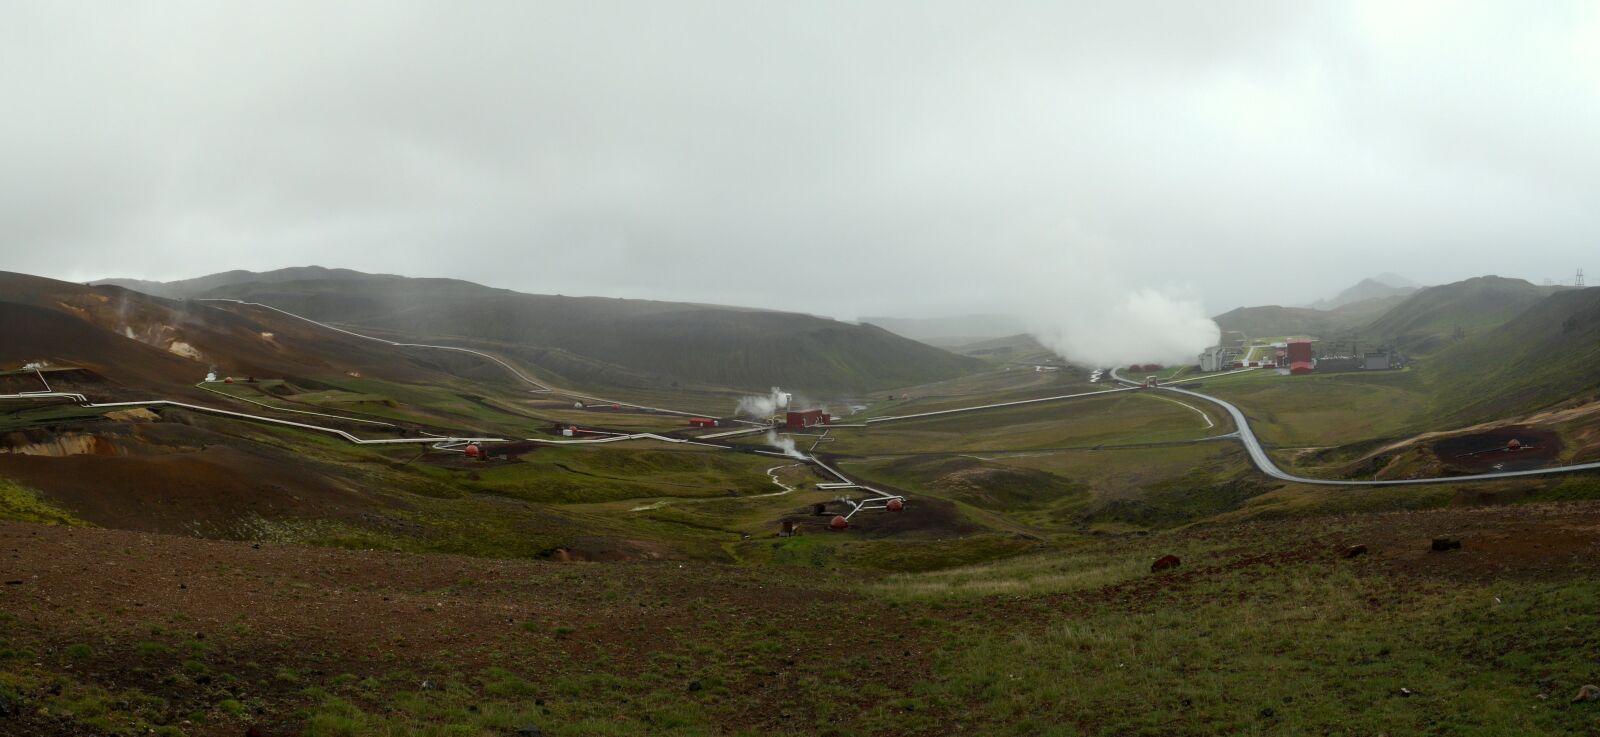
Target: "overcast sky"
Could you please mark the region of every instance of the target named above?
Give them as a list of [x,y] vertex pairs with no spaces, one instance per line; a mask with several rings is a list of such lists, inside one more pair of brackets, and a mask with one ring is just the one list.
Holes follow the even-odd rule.
[[778,307],[843,317],[1004,309],[1018,292],[1156,289],[1216,313],[1243,304],[1308,302],[1384,270],[1432,284],[1487,273],[1566,282],[1600,247],[1600,5],[1256,2],[646,2],[50,2],[0,5],[0,268],[78,280],[110,276],[167,279],[310,264],[472,280],[531,292],[646,297]]

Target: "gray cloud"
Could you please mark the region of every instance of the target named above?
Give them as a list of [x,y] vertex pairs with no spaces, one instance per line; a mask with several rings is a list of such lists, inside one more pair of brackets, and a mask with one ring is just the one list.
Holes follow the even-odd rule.
[[0,121],[0,267],[80,280],[108,275],[171,279],[231,269],[311,264],[468,279],[535,292],[651,297],[770,306],[841,316],[1038,306],[1057,284],[1091,295],[1098,284],[1157,289],[1216,313],[1244,303],[1306,303],[1381,270],[1435,283],[1484,273],[1565,279],[1592,249],[1600,212],[1600,19],[1593,5],[1464,7],[1375,3],[323,3],[46,3],[9,3],[0,13],[0,92],[9,103]]

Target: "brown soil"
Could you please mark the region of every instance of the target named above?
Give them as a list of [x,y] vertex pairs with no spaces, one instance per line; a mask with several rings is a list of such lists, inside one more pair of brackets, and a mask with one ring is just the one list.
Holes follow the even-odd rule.
[[[512,382],[502,367],[468,355],[427,355],[335,332],[268,310],[232,304],[166,300],[110,286],[94,287],[0,271],[0,368],[14,368],[26,361],[44,359],[58,365],[80,366],[116,378],[140,395],[120,399],[180,396],[205,399],[212,404],[216,398],[191,387],[214,365],[224,375],[286,378],[355,375],[412,383],[445,380],[457,374],[492,382]],[[192,348],[199,360],[172,352],[173,342]],[[91,398],[107,400],[113,392],[90,393]]]
[[[971,521],[950,501],[927,496],[909,496],[902,511],[898,512],[876,509],[860,511],[850,518],[850,527],[843,534],[868,538],[882,538],[902,536],[944,538],[982,531],[986,528]],[[800,527],[801,534],[834,534],[828,527],[833,516],[849,514],[850,507],[841,501],[831,501],[824,504],[824,515],[815,515],[813,504],[798,508],[774,520],[770,529],[778,529],[782,522],[789,521]],[[846,489],[837,492],[858,501],[868,496],[859,490]],[[877,483],[876,488],[893,491]]]
[[[1400,574],[1437,578],[1478,581],[1500,577],[1535,579],[1557,579],[1600,574],[1600,504],[1583,503],[1555,505],[1519,505],[1496,508],[1378,515],[1362,524],[1370,530],[1365,539],[1351,539],[1350,544],[1368,543],[1371,563]],[[1461,539],[1462,549],[1445,552],[1431,552],[1430,543],[1435,535]]]
[[[760,733],[788,733],[814,706],[804,685],[822,679],[862,685],[828,705],[840,714],[883,706],[869,685],[904,685],[928,678],[938,642],[919,642],[916,620],[929,612],[849,592],[838,572],[656,562],[597,564],[491,560],[239,543],[130,532],[0,523],[0,561],[11,584],[0,586],[0,612],[7,614],[7,644],[34,650],[38,665],[116,690],[136,688],[169,700],[175,719],[232,697],[269,706],[253,718],[274,734],[295,734],[309,697],[300,690],[346,673],[362,678],[404,672],[408,691],[422,678],[445,684],[500,666],[531,679],[542,698],[560,699],[549,685],[566,677],[597,673],[633,677],[665,658],[679,658],[692,670],[720,657],[730,695],[711,702],[724,721]],[[979,625],[1001,621],[1016,627],[1048,627],[1091,607],[1177,606],[1218,576],[1267,574],[1282,565],[1352,567],[1361,575],[1450,581],[1557,580],[1600,575],[1600,503],[1572,503],[1264,522],[1187,531],[1191,537],[1226,541],[1232,547],[1184,560],[1180,568],[1096,590],[1038,597],[1000,597],[940,608],[938,616]],[[158,631],[205,639],[210,669],[225,678],[206,684],[161,675],[181,671],[181,655],[155,660],[133,654],[131,643],[164,637]],[[196,734],[238,735],[244,722],[223,717],[193,729]],[[27,714],[24,734],[70,734],[69,728]],[[94,658],[74,661],[62,653],[66,644],[95,643]],[[1461,550],[1432,553],[1428,542],[1437,534],[1459,538]],[[1136,537],[1105,541],[1143,556],[1153,547]],[[288,685],[273,675],[284,667],[303,674],[303,682]],[[1364,544],[1369,554],[1345,560],[1342,550]]]
[[[1480,472],[1494,470],[1517,470],[1543,467],[1559,457],[1563,445],[1558,433],[1519,425],[1502,427],[1466,435],[1459,435],[1439,439],[1432,444],[1433,453],[1447,468],[1471,472]],[[1515,440],[1522,446],[1516,449],[1507,447]]]
[[[48,501],[91,523],[116,528],[234,538],[249,535],[248,524],[256,518],[303,517],[321,519],[352,519],[386,504],[341,479],[337,472],[268,445],[239,442],[204,430],[173,423],[137,424],[102,423],[93,434],[78,434],[91,442],[70,448],[89,452],[61,455],[0,453],[0,475],[40,492]],[[32,432],[6,434],[5,441],[27,449]]]
[[[802,714],[805,681],[831,677],[839,662],[814,650],[825,641],[831,652],[850,654],[852,680],[885,684],[906,683],[928,677],[928,648],[898,634],[915,630],[905,612],[833,588],[831,575],[664,562],[595,564],[469,559],[199,540],[141,533],[0,523],[0,551],[8,578],[23,583],[0,587],[0,610],[14,617],[5,633],[10,645],[36,648],[44,665],[67,669],[110,689],[137,688],[169,700],[176,718],[228,698],[268,701],[273,709],[258,718],[269,734],[297,734],[296,711],[310,699],[272,677],[277,668],[295,668],[315,684],[347,672],[363,678],[405,670],[438,683],[493,666],[504,667],[546,685],[565,676],[602,672],[631,674],[663,655],[698,665],[706,656],[702,643],[718,642],[739,664],[724,671],[731,697],[717,697],[716,708],[732,723],[775,734]],[[201,636],[211,649],[212,669],[230,678],[201,686],[152,676],[150,662],[102,644],[92,662],[75,664],[60,652],[70,642],[131,643],[151,639],[153,625]],[[760,638],[725,639],[731,628],[780,622],[786,637],[781,647]],[[242,735],[242,722],[232,720],[194,727],[194,734]],[[861,695],[847,710],[878,707],[875,696]],[[28,734],[55,735],[49,722],[39,722]]]

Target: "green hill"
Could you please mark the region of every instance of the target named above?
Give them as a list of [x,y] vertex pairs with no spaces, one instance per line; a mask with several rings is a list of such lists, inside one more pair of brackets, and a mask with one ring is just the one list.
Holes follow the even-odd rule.
[[981,362],[912,341],[871,325],[856,325],[808,315],[757,309],[644,300],[526,294],[452,279],[421,279],[310,268],[256,275],[237,271],[177,284],[169,289],[181,295],[232,298],[268,304],[315,319],[416,338],[476,344],[511,354],[567,381],[590,386],[662,387],[680,385],[762,390],[777,384],[807,392],[857,392],[943,380],[974,370]]
[[1262,306],[1238,308],[1213,318],[1223,331],[1238,331],[1254,337],[1289,335],[1312,335],[1322,337],[1365,338],[1364,329],[1369,322],[1405,300],[1404,293],[1375,297],[1346,304],[1328,310],[1306,307]]
[[1368,336],[1394,344],[1413,354],[1428,354],[1444,348],[1452,342],[1503,324],[1562,288],[1538,286],[1524,280],[1492,276],[1485,276],[1420,290],[1366,326],[1363,331]]
[[1420,290],[1390,289],[1390,293],[1346,304],[1327,310],[1308,307],[1259,306],[1239,308],[1213,318],[1224,331],[1239,331],[1254,337],[1285,335],[1311,335],[1327,340],[1395,345],[1410,355],[1428,355],[1467,337],[1501,325],[1563,287],[1536,286],[1524,280],[1485,276]]
[[1442,414],[1459,420],[1472,421],[1517,414],[1569,400],[1596,399],[1600,394],[1600,288],[1564,290],[1550,295],[1507,322],[1457,342],[1428,359],[1427,366]]
[[304,267],[291,267],[268,272],[254,272],[243,270],[235,270],[189,279],[166,282],[115,278],[96,281],[91,284],[117,286],[155,296],[178,299],[196,296],[217,288],[253,282],[277,283],[313,279],[340,279],[354,281],[391,281],[404,278],[392,275],[372,274],[346,269],[335,268],[331,269],[315,265]]

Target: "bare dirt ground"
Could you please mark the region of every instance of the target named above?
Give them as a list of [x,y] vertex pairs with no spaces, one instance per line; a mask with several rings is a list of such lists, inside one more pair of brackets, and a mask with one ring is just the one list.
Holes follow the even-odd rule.
[[1476,472],[1499,469],[1516,470],[1541,467],[1549,464],[1559,457],[1563,446],[1560,436],[1555,432],[1537,429],[1523,425],[1512,425],[1474,433],[1449,437],[1435,441],[1432,446],[1433,452],[1440,462],[1451,468]]
[[[10,616],[3,636],[10,647],[29,646],[46,666],[65,669],[109,690],[136,688],[169,700],[175,721],[228,699],[271,703],[268,712],[186,730],[191,734],[242,734],[244,723],[260,723],[276,734],[297,734],[296,711],[307,699],[277,674],[287,668],[314,682],[347,673],[363,679],[403,671],[438,684],[491,667],[507,668],[548,687],[568,677],[599,672],[636,674],[663,656],[681,657],[693,669],[682,676],[686,691],[703,661],[733,658],[737,667],[720,671],[735,696],[707,695],[733,724],[777,726],[796,713],[797,682],[837,667],[829,652],[848,653],[854,663],[850,678],[889,684],[926,678],[927,649],[901,640],[911,627],[904,613],[839,589],[836,574],[742,569],[672,562],[587,564],[410,555],[201,540],[156,534],[0,523],[0,570],[8,584],[0,587],[0,611]],[[182,664],[133,656],[134,642],[164,639],[155,630],[206,642],[208,682],[160,676]],[[22,734],[78,734],[69,725],[34,715]],[[76,662],[62,654],[75,643],[92,643],[96,655]],[[716,655],[702,652],[699,643],[718,643]]]
[[[949,634],[965,627],[1040,630],[1099,605],[1138,611],[1184,606],[1213,582],[1244,571],[1265,576],[1306,566],[1351,567],[1360,574],[1404,581],[1584,580],[1600,574],[1600,503],[1568,503],[1302,519],[1183,531],[1180,537],[1129,537],[1107,543],[1141,559],[1172,542],[1209,544],[1213,550],[1169,574],[1144,576],[1084,591],[923,605],[898,604],[862,592],[875,575],[804,568],[745,568],[673,561],[596,564],[498,560],[216,541],[147,533],[0,522],[0,652],[30,652],[23,666],[122,695],[133,690],[164,699],[165,719],[191,735],[237,735],[253,723],[270,735],[300,734],[317,686],[371,678],[389,690],[477,688],[479,675],[500,667],[525,678],[542,709],[596,701],[635,717],[650,711],[649,693],[696,700],[722,724],[762,733],[812,733],[819,708],[843,715],[894,707],[883,696],[938,677],[934,669]],[[0,723],[0,734],[101,734],[49,713],[21,710]],[[939,734],[947,716],[921,709],[899,734]],[[1441,534],[1462,540],[1460,551],[1430,553],[1429,540]],[[1343,548],[1363,544],[1369,553],[1347,561]],[[247,705],[243,711],[218,710],[229,701]],[[46,699],[38,684],[22,698]]]

